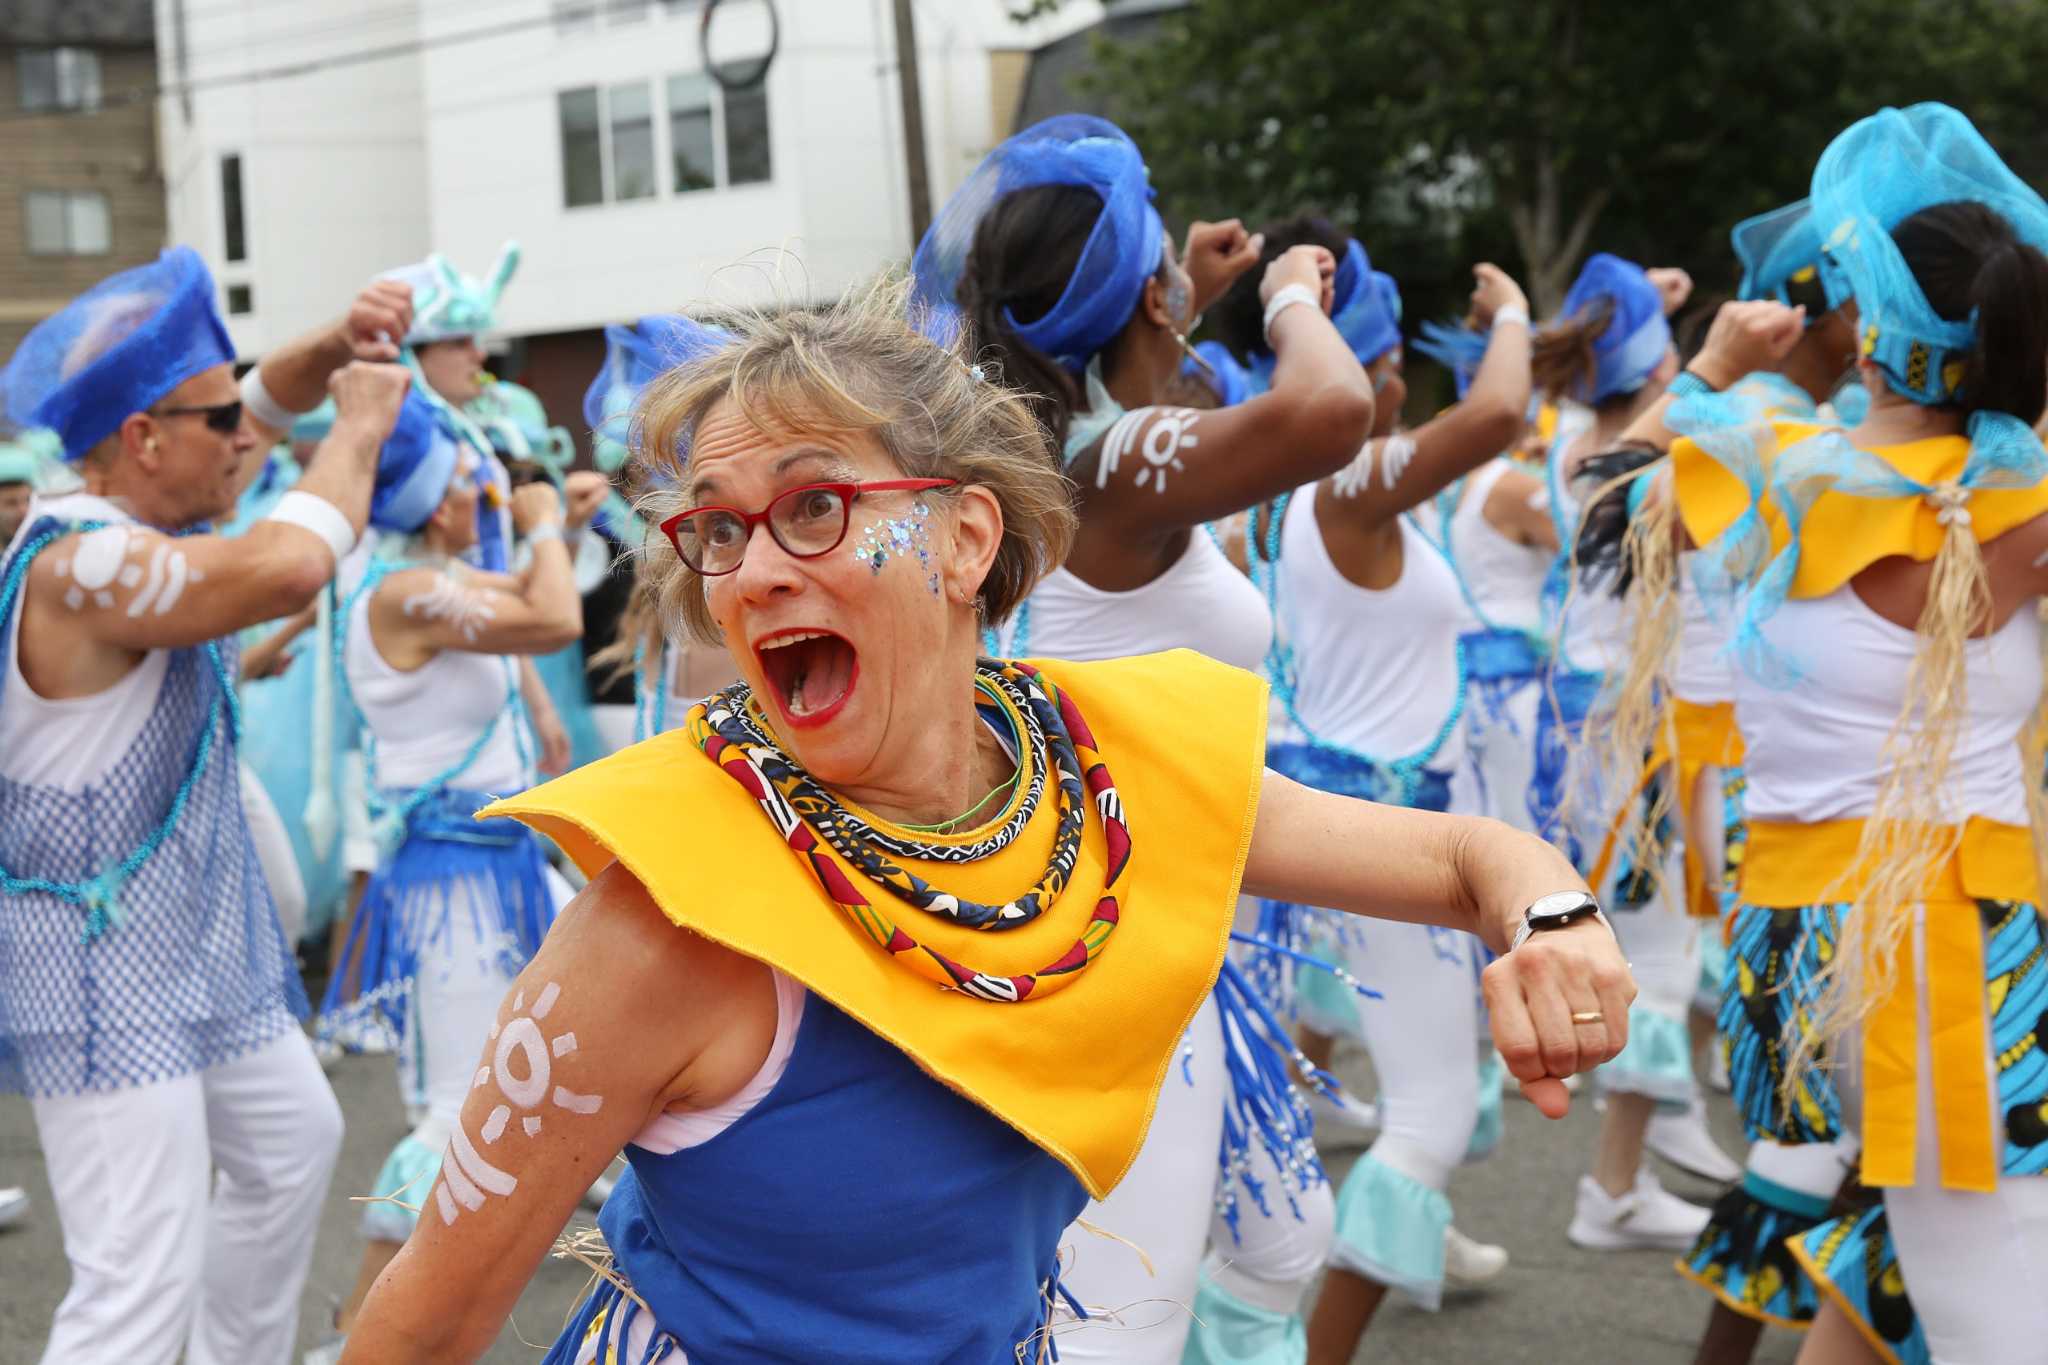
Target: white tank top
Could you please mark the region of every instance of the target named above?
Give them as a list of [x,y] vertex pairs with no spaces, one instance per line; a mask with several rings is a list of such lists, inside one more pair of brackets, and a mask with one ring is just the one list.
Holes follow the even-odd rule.
[[[1317,738],[1387,762],[1420,753],[1438,738],[1459,699],[1458,636],[1476,626],[1450,565],[1406,516],[1398,519],[1403,557],[1399,580],[1386,590],[1366,589],[1345,578],[1329,556],[1315,511],[1315,485],[1306,486],[1290,500],[1281,536],[1281,624],[1295,657],[1296,712]],[[1462,724],[1454,729],[1427,764],[1432,769],[1455,768],[1463,758],[1465,742]]]
[[[1808,823],[1869,816],[1886,769],[1882,749],[1903,704],[1906,678],[1917,649],[1917,634],[1876,615],[1847,584],[1826,598],[1786,601],[1764,626],[1764,638],[1802,671],[1796,685],[1773,689],[1738,669],[1735,678],[1736,717],[1746,743],[1747,809],[1751,819]],[[1966,643],[1967,703],[1942,801],[1945,821],[1954,822],[1973,815],[2024,827],[2029,821],[2020,738],[2041,696],[2040,622],[2029,605],[1991,636]]]
[[1261,591],[1229,562],[1208,532],[1198,528],[1189,535],[1188,549],[1154,581],[1129,591],[1108,592],[1091,586],[1063,568],[1054,569],[1034,588],[1026,604],[998,634],[1003,652],[1090,662],[1185,647],[1248,671],[1260,671],[1272,637],[1271,615]]
[[[1613,595],[1608,584],[1587,585],[1575,579],[1567,584],[1565,599],[1551,608],[1560,613],[1551,624],[1555,632],[1555,657],[1561,665],[1580,672],[1601,673],[1626,665],[1629,651],[1627,609],[1624,600]],[[1567,462],[1579,435],[1591,423],[1590,413],[1576,423],[1561,419],[1560,429],[1547,455],[1548,491],[1563,550],[1558,557],[1567,563],[1571,546],[1575,543],[1582,509],[1577,491],[1567,477]]]
[[1725,650],[1733,624],[1729,618],[1733,605],[1711,605],[1695,586],[1692,575],[1698,552],[1680,554],[1677,567],[1680,632],[1672,679],[1673,693],[1684,701],[1708,705],[1731,701],[1735,694],[1734,664]]
[[1484,515],[1484,505],[1502,476],[1514,467],[1510,459],[1500,456],[1471,474],[1462,494],[1447,523],[1445,532],[1452,559],[1479,614],[1492,626],[1533,631],[1541,628],[1541,589],[1554,557],[1540,546],[1526,546],[1501,533]]
[[[132,745],[151,714],[168,669],[171,650],[149,650],[138,665],[110,687],[88,696],[55,700],[42,697],[31,688],[20,669],[19,657],[21,605],[16,603],[14,624],[8,628],[5,687],[0,692],[0,777],[76,795],[106,776]],[[32,501],[17,540],[41,517],[133,524],[133,519],[114,503],[90,494],[77,493]],[[61,548],[44,552],[62,555]]]
[[370,592],[359,596],[348,621],[345,661],[349,687],[376,742],[374,781],[383,788],[412,788],[432,783],[460,761],[485,727],[504,712],[480,754],[450,785],[460,789],[508,794],[531,786],[531,777],[521,760],[516,734],[517,717],[507,712],[507,698],[517,679],[504,656],[444,650],[417,669],[405,673],[392,667],[377,649],[369,627]]

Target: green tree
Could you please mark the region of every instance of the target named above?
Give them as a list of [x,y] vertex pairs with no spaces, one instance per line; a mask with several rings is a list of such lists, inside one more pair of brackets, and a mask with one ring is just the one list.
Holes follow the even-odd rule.
[[2048,7],[2029,0],[1722,0],[1714,5],[1659,5],[1623,0],[1197,0],[1142,42],[1098,42],[1088,87],[1143,146],[1167,210],[1178,218],[1240,214],[1250,222],[1317,207],[1350,226],[1405,287],[1411,313],[1456,311],[1468,286],[1467,263],[1490,258],[1518,271],[1539,310],[1553,309],[1588,250],[1610,249],[1650,263],[1686,265],[1709,293],[1734,283],[1727,231],[1738,219],[1803,196],[1817,154],[1846,123],[1880,106],[1940,98],[1965,110],[2022,173],[2044,162],[2035,86],[2048,55]]

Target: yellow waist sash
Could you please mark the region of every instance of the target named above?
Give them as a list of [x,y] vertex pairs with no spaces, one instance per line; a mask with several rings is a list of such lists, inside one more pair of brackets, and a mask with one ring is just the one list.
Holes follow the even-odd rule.
[[[1942,1182],[1946,1188],[1987,1192],[1995,1187],[1999,1164],[1989,1072],[1991,1010],[1986,991],[1983,928],[1975,906],[1978,899],[2038,903],[2039,884],[2031,830],[1972,817],[1964,826],[1956,852],[1930,879],[1924,897],[1924,968],[1932,1077]],[[1893,976],[1893,987],[1866,1018],[1862,1033],[1863,1181],[1873,1187],[1913,1184],[1917,1133],[1917,1008],[1922,976],[1908,949]],[[1750,905],[1785,908],[1855,899],[1862,877],[1841,875],[1853,862],[1865,822],[1849,819],[1808,824],[1751,822],[1742,876],[1742,901]]]
[[[679,730],[657,737],[480,812],[483,817],[517,817],[558,843],[587,874],[619,861],[675,923],[782,970],[907,1054],[934,1078],[987,1109],[1066,1165],[1096,1198],[1114,1188],[1136,1156],[1183,1034],[1221,969],[1257,808],[1264,762],[1266,704],[1264,680],[1185,650],[1101,663],[1039,662],[1045,674],[1074,699],[1119,787],[1133,844],[1130,872],[1119,885],[1120,925],[1096,962],[1062,990],[1016,1004],[997,1004],[940,989],[891,959],[830,900],[753,800]],[[910,908],[848,869],[853,880],[936,951],[992,972],[1035,972],[1076,940],[1104,887],[1104,841],[1093,806],[1066,893],[1036,920],[1015,930],[985,933]],[[1057,804],[1051,781],[1025,830],[1002,852],[965,864],[898,860],[937,887],[987,902],[1000,902],[1026,889],[1044,868],[1053,843]]]
[[1601,886],[1611,866],[1620,834],[1648,783],[1666,764],[1673,763],[1672,738],[1676,739],[1676,802],[1682,823],[1686,911],[1696,918],[1717,918],[1720,910],[1719,870],[1705,867],[1690,837],[1694,786],[1701,771],[1707,766],[1739,767],[1744,754],[1743,741],[1736,727],[1733,702],[1707,704],[1672,699],[1670,728],[1659,727],[1654,747],[1628,799],[1621,806],[1606,835],[1588,881],[1597,889]]

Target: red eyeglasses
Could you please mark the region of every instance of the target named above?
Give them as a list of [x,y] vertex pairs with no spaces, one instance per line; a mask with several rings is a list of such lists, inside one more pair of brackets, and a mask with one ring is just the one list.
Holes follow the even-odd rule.
[[755,527],[765,523],[778,546],[795,558],[814,558],[830,552],[842,542],[849,528],[852,504],[865,494],[898,491],[921,491],[958,485],[954,479],[906,479],[855,483],[815,483],[788,489],[757,513],[720,505],[692,508],[664,520],[660,526],[681,559],[693,570],[704,577],[726,575],[739,568]]

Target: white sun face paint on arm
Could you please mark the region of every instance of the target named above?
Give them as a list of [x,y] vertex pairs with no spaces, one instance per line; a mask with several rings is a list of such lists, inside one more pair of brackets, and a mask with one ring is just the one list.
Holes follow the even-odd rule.
[[1185,470],[1179,452],[1199,446],[1197,429],[1202,413],[1190,408],[1159,407],[1139,409],[1126,414],[1105,433],[1097,462],[1096,481],[1098,488],[1106,487],[1119,468],[1125,455],[1134,452],[1143,457],[1134,477],[1138,487],[1151,486],[1155,492],[1164,493],[1169,473]]
[[[495,1083],[501,1102],[493,1106],[477,1131],[483,1147],[492,1148],[504,1138],[515,1115],[520,1118],[520,1130],[529,1141],[544,1132],[542,1109],[545,1105],[581,1116],[600,1112],[603,1096],[580,1094],[554,1082],[554,1061],[572,1056],[579,1048],[574,1033],[565,1030],[548,1039],[540,1026],[561,997],[560,985],[549,981],[528,1010],[523,989],[513,998],[513,1018],[492,1030],[493,1049],[490,1063],[478,1069],[471,1088],[478,1089]],[[461,1125],[454,1130],[434,1198],[444,1223],[452,1225],[464,1210],[479,1212],[492,1196],[509,1196],[517,1190],[518,1179],[486,1159]]]
[[405,616],[426,621],[448,620],[468,643],[474,643],[480,634],[495,618],[495,610],[485,594],[473,591],[452,576],[445,574],[437,577],[429,590],[408,596],[401,602]]
[[124,604],[127,617],[138,618],[151,611],[160,617],[175,608],[189,582],[197,582],[200,576],[191,571],[184,551],[171,542],[138,534],[127,526],[107,526],[81,536],[71,556],[53,563],[57,578],[70,580],[63,599],[68,608],[81,611],[88,605],[111,610]]

